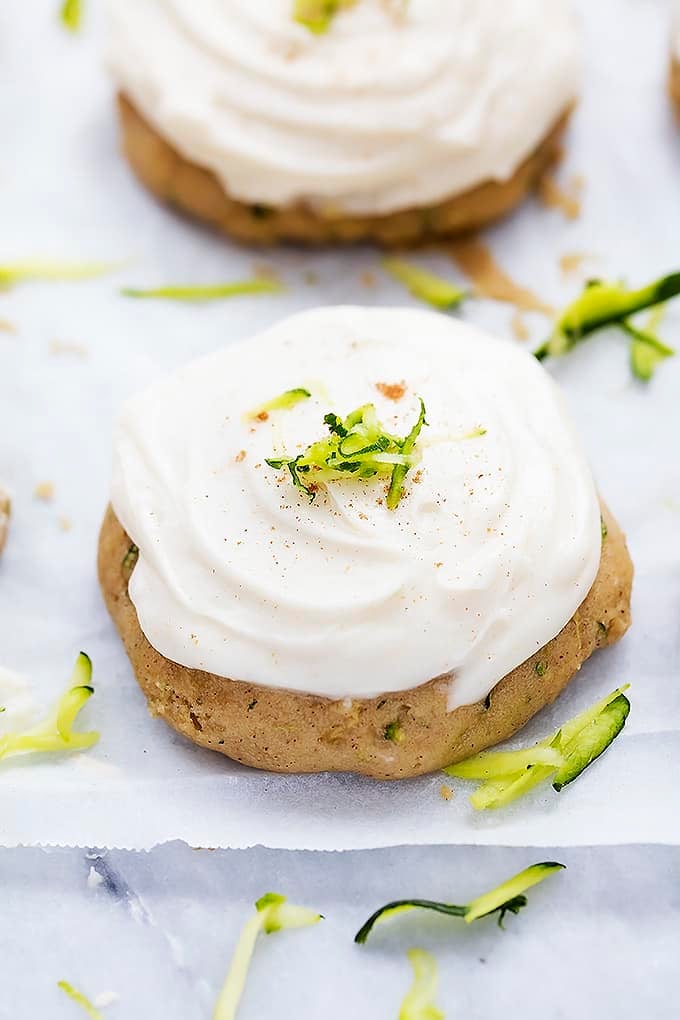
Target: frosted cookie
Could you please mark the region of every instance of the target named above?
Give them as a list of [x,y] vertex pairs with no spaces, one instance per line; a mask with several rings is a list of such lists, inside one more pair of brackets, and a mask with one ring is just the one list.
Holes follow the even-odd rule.
[[370,239],[385,244],[404,244],[474,229],[506,213],[519,202],[558,155],[561,135],[578,92],[579,42],[568,0],[409,0],[360,0],[326,20],[325,31],[315,33],[295,19],[295,0],[117,0],[111,6],[109,62],[118,90],[124,151],[136,174],[158,197],[244,241],[262,243],[283,240],[316,243]]
[[123,413],[116,435],[112,497],[100,536],[99,573],[105,598],[152,711],[193,741],[250,765],[280,771],[348,770],[383,778],[414,776],[450,764],[511,735],[562,690],[591,652],[618,639],[628,627],[632,568],[622,533],[600,501],[559,392],[532,355],[451,318],[418,310],[341,307],[315,310],[288,318],[258,336],[193,363],[130,400]]

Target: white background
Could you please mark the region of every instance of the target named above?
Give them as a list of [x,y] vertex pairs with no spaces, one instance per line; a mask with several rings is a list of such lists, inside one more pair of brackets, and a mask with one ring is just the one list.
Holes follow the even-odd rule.
[[[180,837],[195,845],[338,847],[427,842],[569,845],[678,842],[680,543],[679,410],[680,358],[664,363],[649,388],[630,380],[624,341],[614,333],[593,340],[551,370],[564,386],[603,493],[627,531],[637,570],[633,630],[620,646],[593,658],[565,695],[529,732],[538,735],[622,681],[633,682],[631,719],[612,751],[560,799],[548,793],[491,818],[474,819],[461,786],[450,804],[438,798],[439,777],[389,786],[338,776],[302,780],[249,772],[187,744],[149,717],[99,596],[94,569],[97,529],[107,498],[111,421],[124,395],[174,366],[266,325],[289,311],[324,302],[400,303],[409,299],[389,280],[370,290],[360,284],[362,271],[377,269],[377,253],[252,252],[234,247],[160,208],[138,187],[118,153],[110,88],[100,64],[101,26],[93,9],[84,35],[73,39],[58,30],[53,3],[35,1],[0,8],[0,263],[21,257],[126,261],[119,275],[88,283],[26,286],[0,296],[0,317],[17,325],[17,335],[0,334],[0,479],[12,492],[15,516],[0,570],[0,664],[30,674],[42,703],[60,691],[79,646],[93,655],[97,693],[85,712],[103,739],[92,754],[57,763],[21,762],[3,767],[0,779],[0,842],[140,846]],[[402,950],[414,942],[436,949],[442,972],[441,1004],[450,1016],[676,1016],[670,993],[680,945],[679,850],[662,846],[563,850],[415,848],[336,855],[249,850],[196,853],[178,844],[146,854],[110,853],[109,862],[122,881],[88,891],[82,851],[5,850],[0,853],[3,906],[0,939],[0,1017],[70,1017],[77,1008],[60,999],[54,983],[64,976],[93,994],[110,987],[122,996],[111,1017],[207,1017],[247,903],[271,887],[318,907],[329,917],[323,929],[277,936],[261,948],[243,1017],[394,1017],[409,978]],[[579,288],[561,278],[557,258],[567,251],[597,255],[588,270],[641,283],[680,265],[680,139],[664,91],[669,30],[667,5],[660,0],[580,0],[587,52],[584,96],[569,136],[563,176],[580,171],[587,178],[583,218],[572,224],[532,203],[488,237],[498,257],[515,277],[559,305]],[[382,900],[411,893],[464,900],[534,860],[556,857],[570,869],[530,895],[532,903],[503,936],[487,921],[474,932],[414,922],[361,953],[350,945],[355,928]],[[278,269],[289,288],[285,295],[190,307],[129,301],[117,295],[118,286],[245,278],[262,261]],[[509,308],[471,301],[462,314],[509,336]],[[680,347],[680,308],[668,310],[663,336]],[[49,353],[53,340],[83,344],[88,357]],[[52,505],[33,500],[34,486],[47,479],[56,486]],[[158,924],[133,907],[127,889],[141,895]],[[430,257],[433,267],[454,274],[447,258]],[[535,318],[535,339],[542,338],[547,323]],[[73,521],[70,533],[59,529],[60,514]],[[309,268],[319,274],[316,286],[303,282]]]

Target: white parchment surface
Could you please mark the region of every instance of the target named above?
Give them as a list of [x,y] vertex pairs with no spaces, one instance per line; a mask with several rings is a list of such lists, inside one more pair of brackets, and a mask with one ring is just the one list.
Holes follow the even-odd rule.
[[[0,263],[30,257],[124,262],[118,274],[85,283],[26,285],[0,295],[0,319],[17,332],[0,331],[0,481],[13,495],[12,533],[0,564],[0,666],[30,676],[36,701],[47,705],[61,692],[79,648],[92,655],[96,693],[83,714],[83,723],[101,730],[101,743],[88,754],[57,759],[18,758],[0,765],[0,844],[73,844],[144,848],[176,837],[201,846],[342,849],[413,843],[474,843],[548,846],[632,842],[680,844],[680,357],[664,363],[648,387],[631,380],[625,339],[613,332],[597,337],[550,369],[563,386],[604,495],[626,530],[636,567],[632,630],[618,646],[593,657],[562,697],[523,731],[521,743],[543,736],[576,711],[623,682],[631,682],[632,715],[613,749],[559,797],[549,788],[501,812],[475,815],[467,801],[468,786],[452,780],[453,800],[440,798],[441,775],[389,785],[346,775],[280,776],[249,770],[191,745],[149,715],[98,591],[95,569],[97,530],[107,501],[112,420],[125,395],[170,369],[264,327],[285,314],[321,303],[407,304],[411,299],[381,274],[377,252],[250,251],[228,243],[161,208],[137,185],[118,152],[111,89],[101,65],[104,29],[96,3],[88,6],[86,32],[72,38],[58,28],[53,2],[36,1],[0,7]],[[665,93],[669,20],[664,0],[580,0],[586,62],[583,100],[574,118],[561,179],[580,172],[585,178],[583,216],[574,223],[532,201],[486,238],[510,274],[558,306],[578,292],[583,277],[561,275],[558,258],[567,253],[589,253],[584,271],[642,283],[680,266],[680,135]],[[247,277],[261,263],[277,270],[288,288],[284,294],[197,306],[131,301],[118,295],[119,286],[222,281]],[[509,307],[471,300],[461,314],[514,341]],[[670,307],[661,331],[668,342],[680,347],[680,301]],[[457,275],[445,254],[420,256],[438,271]],[[33,490],[44,481],[54,485],[52,501],[36,500]],[[539,316],[528,319],[537,342],[549,324]],[[361,280],[366,271],[375,272],[375,287]]]

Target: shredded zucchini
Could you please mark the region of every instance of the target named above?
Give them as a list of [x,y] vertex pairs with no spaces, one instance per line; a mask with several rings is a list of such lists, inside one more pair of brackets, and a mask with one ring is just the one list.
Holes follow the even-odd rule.
[[85,732],[74,731],[73,726],[78,714],[94,692],[94,688],[90,684],[92,672],[91,661],[85,653],[80,652],[71,677],[69,687],[45,721],[24,732],[8,732],[0,736],[0,759],[28,753],[53,752],[80,750],[91,747],[99,740],[99,733],[95,731]]
[[247,413],[246,417],[254,420],[267,417],[269,412],[277,410],[286,410],[311,397],[311,393],[308,389],[301,387],[297,387],[286,391],[253,409]]
[[323,34],[328,31],[336,14],[343,10],[355,6],[357,0],[294,0],[293,11],[293,19],[314,34]]
[[416,444],[422,428],[426,424],[424,403],[419,397],[420,413],[409,434],[403,439],[386,432],[377,418],[375,406],[371,403],[362,406],[342,419],[333,413],[326,414],[323,420],[329,431],[329,436],[310,445],[305,452],[293,458],[283,457],[266,459],[266,464],[275,469],[287,469],[295,486],[308,495],[313,502],[319,485],[350,476],[365,479],[376,477],[390,480],[386,503],[390,510],[396,509],[403,494],[406,474],[420,459]]
[[70,983],[64,980],[60,980],[57,985],[69,998],[82,1008],[87,1015],[93,1020],[103,1020],[103,1015],[84,994],[75,989]]
[[432,955],[420,948],[413,948],[407,951],[407,956],[413,971],[413,982],[402,1002],[399,1014],[399,1020],[444,1020],[444,1013],[435,1006],[433,1001],[437,993],[438,981],[436,961]]
[[387,258],[382,263],[384,269],[397,280],[405,285],[411,295],[439,310],[450,310],[456,308],[467,295],[464,290],[447,280],[435,274],[398,259]]
[[64,0],[60,13],[60,19],[63,26],[71,32],[77,32],[81,26],[82,14],[82,4],[81,0]]
[[442,770],[449,776],[483,781],[469,799],[476,810],[502,807],[514,801],[548,778],[553,777],[553,787],[558,792],[577,777],[606,750],[623,728],[630,709],[630,703],[624,693],[631,685],[626,685],[608,695],[564,725],[552,735],[527,749],[503,752],[484,752]]
[[193,302],[216,300],[251,294],[278,293],[284,289],[277,280],[263,277],[258,277],[248,280],[221,284],[207,285],[174,285],[148,289],[130,288],[123,288],[121,292],[124,296],[145,299],[166,299]]
[[425,909],[449,916],[464,918],[467,924],[494,913],[500,914],[498,922],[500,927],[507,912],[518,913],[527,903],[526,897],[522,895],[527,889],[565,866],[555,862],[541,862],[526,869],[490,891],[472,900],[469,904],[459,905],[420,899],[407,899],[391,902],[376,910],[361,927],[355,936],[355,943],[364,944],[375,926],[392,917],[417,909]]
[[680,294],[680,273],[673,273],[659,279],[642,288],[631,290],[619,283],[610,283],[597,280],[589,281],[581,295],[567,307],[558,320],[552,335],[534,352],[538,359],[565,354],[584,339],[599,329],[612,325],[619,327],[631,337],[631,367],[634,375],[643,381],[650,379],[657,364],[663,359],[673,355],[675,351],[666,345],[651,331],[640,331],[627,320],[631,315],[648,308],[654,308]]
[[501,927],[505,912],[517,913],[528,902],[523,894],[526,890],[541,882],[555,872],[566,868],[563,864],[556,862],[540,862],[529,867],[488,892],[475,899],[467,906],[464,919],[467,924],[498,911],[499,915],[498,923]]
[[651,379],[658,364],[667,358],[675,355],[675,350],[666,344],[657,336],[649,330],[641,330],[627,322],[620,324],[631,339],[630,350],[630,360],[631,370],[634,376],[641,381],[647,382]]
[[94,263],[74,263],[37,260],[30,260],[13,263],[0,264],[0,289],[7,289],[18,283],[34,281],[76,281],[100,276],[114,271],[120,267],[114,264]]
[[255,905],[256,911],[243,928],[232,957],[228,973],[213,1012],[213,1020],[234,1020],[246,981],[250,963],[258,936],[261,931],[268,934],[281,930],[313,925],[322,919],[322,915],[303,907],[287,903],[285,896],[273,893],[268,893],[258,899]]

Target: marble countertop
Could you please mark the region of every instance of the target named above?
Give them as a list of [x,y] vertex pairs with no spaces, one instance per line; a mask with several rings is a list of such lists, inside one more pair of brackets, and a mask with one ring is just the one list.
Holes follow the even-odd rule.
[[[0,940],[0,1017],[7,1020],[77,1020],[80,1011],[56,986],[64,978],[93,999],[113,992],[118,998],[102,1011],[107,1020],[199,1020],[210,1016],[238,931],[259,895],[272,889],[321,911],[326,919],[314,928],[260,938],[239,1015],[240,1020],[395,1020],[411,975],[404,951],[415,944],[432,952],[439,963],[440,987],[437,1002],[447,1019],[490,1020],[497,1017],[641,1020],[672,1020],[678,1016],[677,981],[680,946],[680,852],[671,848],[644,846],[535,850],[516,848],[404,848],[336,853],[273,851],[267,849],[207,851],[176,843],[148,852],[19,849],[0,851],[2,922]],[[507,916],[503,932],[491,918],[468,927],[456,919],[414,914],[386,925],[363,948],[353,944],[353,934],[374,908],[391,899],[410,894],[461,902],[537,860],[559,860],[568,868],[527,893],[528,906],[517,916]]]

